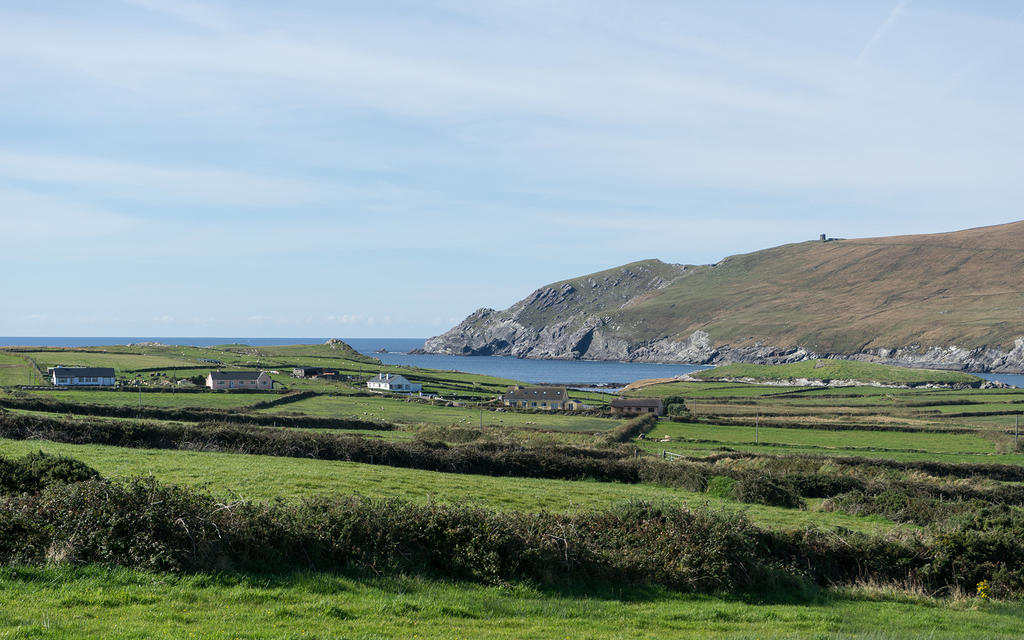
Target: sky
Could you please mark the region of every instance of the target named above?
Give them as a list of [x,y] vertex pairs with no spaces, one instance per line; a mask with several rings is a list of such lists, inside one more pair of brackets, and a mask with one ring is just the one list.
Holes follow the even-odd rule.
[[749,2],[460,0],[385,1],[4,0],[0,5],[0,305],[0,336],[424,337],[444,332],[478,307],[505,308],[544,284],[647,258],[690,264],[710,264],[730,255],[818,237],[857,237],[946,231],[1024,219],[1024,1]]

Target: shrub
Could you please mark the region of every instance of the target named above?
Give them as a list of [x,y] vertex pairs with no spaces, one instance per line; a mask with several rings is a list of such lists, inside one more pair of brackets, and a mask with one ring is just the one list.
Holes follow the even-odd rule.
[[663,403],[666,415],[673,417],[686,417],[690,415],[690,412],[686,404],[685,398],[682,396],[669,396],[663,399]]
[[733,478],[726,476],[714,476],[709,479],[705,493],[721,499],[733,499],[732,491],[737,481]]
[[79,482],[100,476],[96,471],[78,460],[61,456],[52,456],[41,452],[29,454],[19,459],[13,460],[0,457],[0,493],[15,493],[36,492],[51,484]]
[[652,430],[657,424],[657,417],[652,414],[645,414],[624,423],[607,432],[605,436],[606,441],[610,443],[617,443],[626,442],[633,439],[641,434],[645,434]]
[[807,506],[794,489],[789,483],[777,480],[768,475],[749,472],[742,472],[732,488],[732,495],[737,501],[791,508],[804,508]]

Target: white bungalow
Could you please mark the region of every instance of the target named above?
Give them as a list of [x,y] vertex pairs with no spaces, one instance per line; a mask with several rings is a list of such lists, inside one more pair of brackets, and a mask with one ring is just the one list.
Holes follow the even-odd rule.
[[381,373],[367,382],[367,387],[371,389],[386,391],[413,393],[418,392],[422,390],[422,385],[417,383],[411,383],[401,375]]
[[48,370],[51,376],[52,384],[56,386],[113,386],[116,380],[114,368],[92,367],[53,367]]

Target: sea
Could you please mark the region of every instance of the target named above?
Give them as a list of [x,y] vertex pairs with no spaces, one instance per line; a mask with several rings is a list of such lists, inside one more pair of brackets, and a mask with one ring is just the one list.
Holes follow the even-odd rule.
[[[380,359],[383,363],[444,370],[453,370],[499,377],[536,384],[558,384],[583,388],[625,384],[642,379],[675,377],[710,367],[699,365],[577,360],[542,360],[497,356],[414,355],[407,352],[423,346],[424,338],[341,338],[358,351]],[[69,347],[118,345],[146,342],[204,347],[235,343],[259,346],[323,343],[327,338],[178,337],[0,337],[0,346],[36,346]],[[1024,388],[1024,374],[988,374],[975,374],[982,378]]]

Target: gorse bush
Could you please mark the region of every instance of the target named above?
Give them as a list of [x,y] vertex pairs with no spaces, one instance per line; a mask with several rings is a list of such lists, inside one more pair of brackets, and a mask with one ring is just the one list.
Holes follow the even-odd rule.
[[776,570],[758,561],[756,531],[743,516],[634,503],[606,511],[577,515],[501,513],[461,506],[425,505],[351,497],[265,504],[243,503],[226,505],[205,494],[160,484],[149,478],[121,484],[100,480],[50,487],[39,493],[0,501],[0,560],[7,562],[64,562],[113,564],[157,570],[291,571],[300,568],[323,570],[367,569],[379,573],[419,573],[494,583],[523,580],[544,584],[601,581],[616,583],[655,583],[681,590],[755,589]]
[[995,514],[997,525],[977,529],[976,523],[956,522],[932,534],[879,537],[849,532],[838,535],[813,529],[778,532],[760,530],[740,514],[636,502],[585,514],[503,513],[463,506],[348,497],[317,498],[298,502],[224,503],[202,492],[162,485],[150,478],[119,483],[96,479],[69,484],[55,483],[34,494],[19,494],[0,499],[0,562],[7,564],[56,562],[97,563],[157,570],[200,571],[290,572],[298,569],[371,571],[377,574],[415,573],[496,584],[524,581],[536,584],[657,584],[683,591],[742,591],[853,583],[865,580],[894,585],[910,580],[935,593],[972,588],[982,579],[990,580],[993,596],[1017,596],[1024,593],[1024,546],[1020,545],[1019,515]]
[[42,452],[27,454],[19,459],[9,459],[0,457],[0,494],[31,492],[36,492],[51,484],[78,482],[99,477],[98,472],[79,461],[68,457],[48,455]]
[[620,443],[627,442],[642,434],[645,434],[652,430],[657,424],[657,417],[652,414],[646,414],[630,420],[612,429],[605,434],[606,441],[610,443]]

